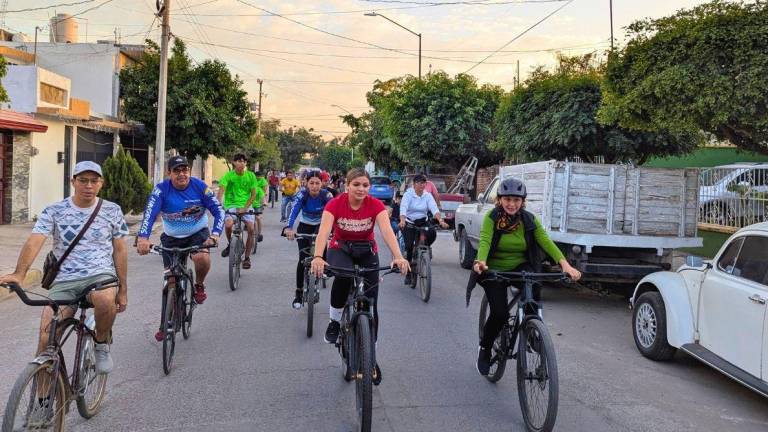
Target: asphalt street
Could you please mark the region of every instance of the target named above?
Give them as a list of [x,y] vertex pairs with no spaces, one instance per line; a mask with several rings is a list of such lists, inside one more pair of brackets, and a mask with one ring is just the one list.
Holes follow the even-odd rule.
[[[244,271],[240,290],[233,292],[228,288],[226,261],[214,250],[213,269],[207,281],[209,299],[195,311],[192,339],[177,341],[175,365],[169,377],[162,373],[161,346],[153,337],[159,321],[162,264],[159,255],[140,256],[130,251],[129,308],[117,321],[113,349],[116,367],[109,380],[107,397],[99,415],[90,420],[81,420],[73,406],[67,418],[69,431],[355,431],[354,385],[343,381],[338,352],[321,340],[327,321],[328,291],[322,291],[315,321],[315,336],[309,340],[304,333],[306,313],[291,309],[297,245],[279,236],[278,209],[267,209],[265,234],[251,269]],[[655,363],[640,356],[632,340],[629,311],[624,299],[571,288],[555,288],[544,291],[545,317],[557,350],[560,381],[560,404],[557,431],[765,431],[768,427],[768,401],[681,353],[670,363]],[[374,431],[435,431],[524,430],[513,367],[498,384],[490,384],[475,371],[480,290],[476,290],[469,308],[465,307],[464,294],[468,273],[457,265],[457,245],[448,233],[441,233],[434,247],[432,300],[425,305],[397,274],[384,277],[380,297],[381,326],[377,354],[383,373],[383,383],[374,389]],[[3,404],[19,372],[32,357],[40,312],[13,299],[0,303],[1,330],[0,335],[0,400]],[[382,263],[389,258],[388,252],[382,252]]]

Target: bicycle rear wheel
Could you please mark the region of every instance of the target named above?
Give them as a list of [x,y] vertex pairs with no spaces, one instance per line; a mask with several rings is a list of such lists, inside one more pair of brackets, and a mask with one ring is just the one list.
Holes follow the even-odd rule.
[[[508,346],[507,337],[507,327],[505,326],[500,332],[493,344],[491,358],[491,363],[489,373],[485,378],[492,383],[498,382],[504,375],[506,366]],[[484,326],[489,314],[489,307],[487,297],[484,295],[482,299],[479,315],[479,336],[482,341]]]
[[79,374],[79,388],[77,394],[77,406],[79,414],[84,418],[89,419],[98,413],[105,394],[107,379],[108,375],[104,374],[99,374],[96,372],[95,347],[95,342],[93,336],[86,331],[84,331],[80,355]]
[[372,375],[374,366],[373,361],[373,344],[370,321],[367,315],[362,314],[358,316],[356,327],[357,354],[355,357],[355,367],[353,368],[356,384],[356,405],[360,427],[360,431],[367,432],[371,430],[372,416]]
[[[55,371],[53,360],[42,364],[32,363],[27,365],[17,379],[8,399],[2,423],[2,432],[10,432],[30,430],[60,432],[64,430],[64,421],[66,413],[66,401],[64,375],[61,371]],[[52,373],[56,375],[56,382],[52,383],[53,377]],[[52,385],[56,385],[54,389],[50,389]]]
[[418,261],[418,280],[420,297],[425,303],[429,302],[431,294],[431,285],[432,281],[430,257],[428,251],[420,251]]
[[162,320],[164,333],[163,346],[163,368],[165,375],[169,374],[172,368],[173,357],[175,350],[176,321],[177,317],[175,316],[176,290],[168,287],[164,293],[163,297],[164,303],[162,315]]
[[559,393],[558,375],[556,357],[553,343],[544,323],[538,319],[534,318],[525,322],[521,329],[518,348],[517,369],[517,375],[518,393],[524,420],[529,431],[546,432],[553,430],[557,416]]
[[307,320],[306,333],[308,338],[311,338],[313,334],[313,323],[315,296],[314,276],[312,276],[308,268],[305,265],[304,291],[303,300],[307,309]]
[[243,248],[241,239],[237,236],[232,236],[234,237],[230,244],[229,259],[229,282],[230,288],[233,292],[239,287],[241,256]]

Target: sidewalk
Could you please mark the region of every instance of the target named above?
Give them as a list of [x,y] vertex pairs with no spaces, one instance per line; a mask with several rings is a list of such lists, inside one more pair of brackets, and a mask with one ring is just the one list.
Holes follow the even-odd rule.
[[[0,225],[0,244],[4,253],[0,254],[0,274],[6,274],[14,271],[21,248],[26,241],[34,226],[34,221],[29,223],[19,224]],[[41,250],[29,271],[23,284],[23,288],[29,288],[37,286],[40,282],[42,278],[42,270],[45,257],[52,247],[52,243],[50,237]],[[134,236],[142,219],[142,215],[129,215],[125,217],[130,231],[130,236]],[[13,294],[6,289],[0,289],[0,302]]]

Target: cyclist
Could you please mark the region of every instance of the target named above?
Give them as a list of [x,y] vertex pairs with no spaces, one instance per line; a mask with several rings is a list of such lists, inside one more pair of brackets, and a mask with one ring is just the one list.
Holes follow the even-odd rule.
[[[215,246],[223,229],[224,210],[214,194],[203,181],[190,175],[190,164],[184,156],[173,156],[168,161],[167,166],[169,178],[156,185],[148,199],[142,223],[137,236],[137,251],[141,256],[149,253],[151,244],[149,238],[152,232],[152,227],[158,215],[162,216],[164,231],[160,238],[162,246],[172,248],[182,248],[200,245]],[[197,304],[202,304],[207,298],[204,281],[210,267],[210,258],[207,250],[203,249],[191,255],[195,270],[195,288],[194,299]],[[171,254],[163,253],[163,260],[166,270],[171,265]],[[207,210],[214,216],[212,232],[209,232]],[[158,342],[162,342],[165,334],[160,328],[154,337]],[[175,289],[174,281],[170,280],[168,289]]]
[[289,215],[286,213],[286,209],[289,202],[293,200],[300,187],[300,183],[294,176],[293,171],[289,170],[286,173],[286,177],[280,181],[280,189],[283,193],[281,204],[281,218],[280,222],[286,222]]
[[274,208],[274,203],[278,198],[278,189],[280,182],[280,178],[278,172],[272,169],[268,177],[269,189],[269,194],[268,199],[271,203],[271,207]]
[[[312,171],[307,174],[307,188],[300,191],[297,197],[284,234],[291,240],[295,239],[293,228],[295,221],[301,211],[301,220],[295,232],[301,234],[317,234],[323,211],[326,205],[333,197],[330,192],[322,188],[322,184],[319,171]],[[304,277],[304,260],[314,252],[308,250],[312,240],[305,238],[301,238],[297,240],[299,251],[299,260],[296,271],[296,293],[292,305],[295,310],[301,308]]]
[[[235,216],[230,212],[244,213],[253,209],[254,203],[260,203],[263,198],[263,191],[259,186],[255,174],[247,169],[247,158],[243,153],[233,155],[233,163],[234,169],[226,173],[219,182],[220,186],[216,198],[223,203],[223,207],[227,212],[224,220],[226,237],[230,242]],[[255,215],[246,213],[242,217],[247,229],[248,234],[245,246],[244,257],[242,264],[242,269],[251,269],[250,254],[254,244],[255,224]],[[229,243],[221,252],[221,257],[228,257],[230,249]]]
[[260,196],[254,202],[254,208],[256,211],[256,220],[258,229],[257,242],[263,242],[262,227],[262,220],[261,215],[263,211],[263,208],[266,208],[268,197],[268,182],[260,171],[256,169],[255,173],[257,186],[257,192],[261,190]]
[[[408,261],[403,258],[396,238],[389,222],[389,217],[383,202],[369,196],[370,178],[366,171],[360,168],[354,168],[347,173],[347,192],[341,194],[326,205],[321,219],[321,223],[316,240],[314,255],[312,262],[312,271],[319,277],[323,274],[326,263],[322,256],[328,244],[327,257],[330,265],[347,268],[357,265],[368,268],[379,266],[378,248],[374,236],[374,225],[378,225],[380,231],[393,257],[392,266],[397,266],[406,275],[410,268]],[[325,334],[325,341],[331,345],[337,341],[340,331],[340,321],[345,304],[352,285],[352,279],[347,277],[335,277],[332,287],[329,311],[330,321]],[[365,274],[367,295],[373,299],[374,319],[374,338],[377,338],[380,317],[378,311],[378,272],[369,272]],[[381,371],[377,363],[375,369],[375,385],[381,382]],[[332,228],[334,237],[327,241]]]
[[332,196],[335,197],[339,194],[338,190],[332,187],[331,180],[329,173],[325,171],[321,171],[320,173],[320,177],[322,182],[322,188],[326,190],[331,193]]
[[388,211],[391,225],[393,231],[398,239],[401,251],[401,252],[405,252],[405,245],[404,241],[403,236],[398,234],[402,231],[399,229],[400,216],[400,210],[401,196],[400,192],[396,190],[393,196],[393,200],[391,205]]
[[[541,271],[541,254],[542,250],[553,259],[570,278],[575,281],[580,279],[581,273],[569,264],[562,253],[549,237],[537,217],[525,209],[526,187],[522,181],[513,177],[507,177],[499,185],[496,198],[496,206],[485,215],[480,232],[477,256],[472,269],[479,274],[489,269],[500,271]],[[478,372],[484,376],[489,374],[492,345],[508,318],[507,282],[480,282],[488,301],[490,313],[483,329],[483,336],[479,344],[477,367]]]
[[[441,227],[445,229],[449,227],[442,219],[437,205],[432,194],[425,192],[425,187],[427,180],[425,176],[419,174],[414,177],[413,182],[413,186],[405,192],[400,203],[399,214],[399,228],[403,230],[405,247],[408,261],[412,263],[413,255],[413,251],[419,231],[417,228],[407,227],[407,222],[417,227],[428,226],[430,219],[430,213],[436,219]],[[436,240],[436,231],[430,226],[427,232],[426,244],[430,245]],[[408,274],[405,279],[405,284],[410,283],[410,279],[414,275]]]
[[[0,283],[16,283],[21,285],[28,271],[49,235],[53,235],[53,253],[60,258],[89,219],[94,211],[98,211],[95,218],[82,237],[63,262],[48,294],[49,298],[62,301],[78,299],[82,294],[84,289],[93,284],[117,278],[120,284],[116,291],[114,284],[91,292],[88,299],[93,306],[96,323],[96,337],[95,352],[97,373],[108,374],[113,368],[113,361],[110,354],[111,330],[117,313],[124,312],[127,307],[127,246],[123,240],[129,233],[121,209],[117,204],[104,200],[99,209],[97,196],[103,184],[101,167],[93,161],[82,161],[75,165],[71,182],[74,192],[72,196],[48,206],[40,213],[32,232],[21,250],[14,273],[0,277]],[[47,327],[53,316],[53,309],[45,307],[42,313],[37,354],[44,350],[48,342]],[[74,316],[77,306],[60,308],[63,319]]]

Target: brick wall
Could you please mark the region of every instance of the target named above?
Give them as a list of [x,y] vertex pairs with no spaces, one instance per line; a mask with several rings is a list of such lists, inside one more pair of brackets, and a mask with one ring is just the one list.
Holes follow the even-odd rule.
[[500,165],[496,165],[490,167],[482,168],[478,169],[476,174],[475,181],[475,194],[478,194],[485,191],[485,190],[493,179],[499,174]]

